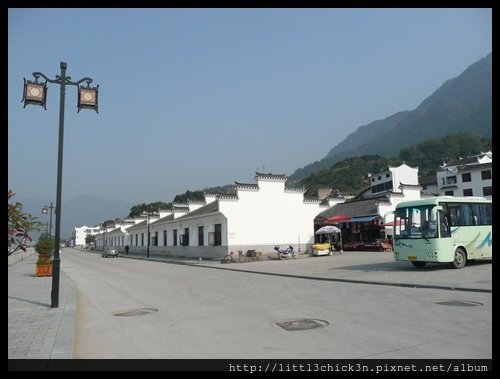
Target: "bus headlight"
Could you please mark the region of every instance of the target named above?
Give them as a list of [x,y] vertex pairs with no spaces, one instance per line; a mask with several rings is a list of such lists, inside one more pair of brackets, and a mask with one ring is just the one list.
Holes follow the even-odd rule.
[[425,253],[426,257],[427,257],[431,259],[437,259],[437,252],[428,251]]

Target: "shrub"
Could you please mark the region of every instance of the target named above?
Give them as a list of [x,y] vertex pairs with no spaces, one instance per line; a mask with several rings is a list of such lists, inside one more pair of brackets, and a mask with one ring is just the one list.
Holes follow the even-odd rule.
[[54,248],[54,241],[52,240],[42,240],[37,242],[35,246],[35,250],[38,254],[38,258],[37,265],[43,265],[50,264],[52,263],[52,259]]

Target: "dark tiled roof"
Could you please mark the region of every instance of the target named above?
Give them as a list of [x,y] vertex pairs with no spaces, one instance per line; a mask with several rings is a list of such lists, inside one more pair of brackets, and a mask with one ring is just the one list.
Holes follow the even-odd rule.
[[472,164],[479,163],[478,160],[486,156],[490,156],[491,158],[491,151],[483,153],[478,154],[464,158],[456,159],[449,162],[444,165],[447,166],[455,166],[468,165]]
[[235,186],[236,188],[249,189],[259,189],[258,185],[255,183],[243,183],[235,181]]
[[255,179],[261,178],[266,179],[274,179],[287,180],[287,176],[285,174],[281,174],[263,173],[256,172]]
[[127,227],[127,231],[132,230],[139,229],[144,227],[147,226],[147,220],[143,220],[145,221],[142,221],[128,228]]
[[465,158],[453,160],[447,163],[446,166],[450,167],[451,166],[457,166],[470,164],[477,163],[478,161],[478,157],[467,157],[469,158]]
[[174,214],[170,214],[158,220],[158,222],[167,221],[174,220]]
[[333,216],[340,215],[344,215],[352,217],[357,217],[378,214],[378,209],[377,204],[381,201],[388,200],[384,197],[382,198],[375,198],[363,200],[359,200],[342,203],[337,204],[330,208],[318,214],[315,219],[320,221],[325,220]]
[[181,206],[173,206],[172,209],[173,212],[187,212],[189,211],[189,207]]
[[419,184],[422,185],[426,185],[437,184],[437,180],[436,175],[430,175],[428,176],[423,176],[418,178]]
[[472,165],[468,165],[463,167],[459,167],[458,171],[460,172],[473,171],[471,170],[482,169],[487,169],[492,167],[492,162],[487,162],[489,163],[485,163],[481,164],[479,163]]
[[204,200],[192,200],[188,199],[187,202],[189,204],[206,204],[206,201]]
[[177,218],[178,219],[184,219],[189,218],[195,216],[200,216],[202,215],[214,213],[219,211],[219,201],[215,200],[217,201],[214,201],[187,214]]
[[296,192],[306,192],[306,189],[303,187],[286,187],[285,185],[285,191]]

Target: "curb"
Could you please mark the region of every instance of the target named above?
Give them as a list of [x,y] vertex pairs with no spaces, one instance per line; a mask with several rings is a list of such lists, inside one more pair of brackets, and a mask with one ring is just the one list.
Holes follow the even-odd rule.
[[[72,359],[73,355],[73,349],[75,333],[76,311],[76,298],[77,290],[75,285],[69,284],[68,293],[65,303],[64,309],[61,318],[59,329],[56,336],[50,359]],[[66,280],[70,281],[67,277]]]

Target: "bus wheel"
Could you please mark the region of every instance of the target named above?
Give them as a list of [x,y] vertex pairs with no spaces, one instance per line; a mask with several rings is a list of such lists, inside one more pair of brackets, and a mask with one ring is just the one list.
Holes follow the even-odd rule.
[[454,257],[454,261],[452,263],[453,267],[457,269],[461,269],[462,268],[466,265],[467,257],[465,251],[461,248],[457,248],[455,251]]
[[423,269],[427,262],[419,261],[411,261],[411,263],[412,263],[414,267],[421,269]]

